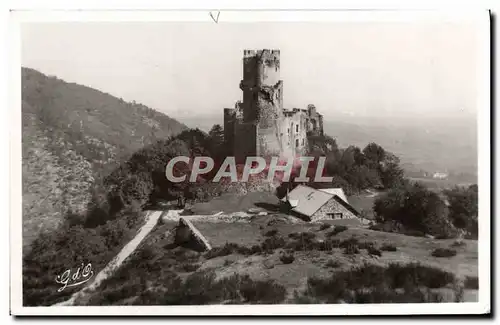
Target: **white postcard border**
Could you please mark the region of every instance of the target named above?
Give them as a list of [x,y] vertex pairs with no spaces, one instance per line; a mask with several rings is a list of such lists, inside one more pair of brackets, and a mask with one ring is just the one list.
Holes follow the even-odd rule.
[[284,22],[303,21],[355,22],[370,21],[472,21],[478,24],[480,42],[478,60],[478,138],[479,176],[478,180],[479,194],[479,235],[478,248],[479,301],[475,303],[402,304],[330,305],[216,305],[194,306],[118,306],[32,307],[22,307],[22,246],[21,135],[20,24],[30,22],[45,22],[78,21],[83,22],[110,21],[114,22],[127,21],[197,21],[213,23],[208,11],[27,11],[11,12],[10,23],[10,59],[9,63],[10,77],[9,87],[10,145],[10,252],[11,314],[16,315],[216,315],[389,315],[412,314],[478,314],[490,312],[490,270],[491,242],[490,233],[491,219],[490,202],[490,151],[490,27],[489,14],[487,10],[405,11],[339,11],[222,11],[218,23],[278,21]]

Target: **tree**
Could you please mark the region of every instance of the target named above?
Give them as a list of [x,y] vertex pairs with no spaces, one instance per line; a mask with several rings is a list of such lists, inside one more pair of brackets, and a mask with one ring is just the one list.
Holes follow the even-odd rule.
[[209,132],[209,137],[212,144],[218,146],[222,145],[224,142],[224,131],[221,125],[219,124],[215,124],[211,129]]
[[380,167],[380,176],[382,184],[386,188],[394,188],[400,186],[404,183],[404,170],[400,167],[399,162],[399,158],[391,153],[386,153]]
[[363,149],[363,153],[368,160],[372,162],[377,166],[383,161],[384,161],[386,154],[385,150],[379,145],[375,143],[370,143]]
[[379,221],[395,221],[403,225],[405,228],[439,235],[449,232],[447,220],[448,212],[445,204],[438,194],[428,189],[423,185],[419,183],[413,183],[392,189],[382,196],[376,199],[374,203],[374,211]]
[[211,157],[213,158],[217,165],[221,163],[226,158],[227,154],[227,149],[225,145],[224,132],[223,128],[219,124],[215,124],[209,132],[209,140],[210,142],[209,149],[211,153]]
[[473,231],[474,224],[474,220],[477,220],[478,212],[478,190],[477,185],[472,185],[467,188],[458,186],[452,189],[443,191],[449,202],[450,217],[453,223],[457,228],[466,229]]

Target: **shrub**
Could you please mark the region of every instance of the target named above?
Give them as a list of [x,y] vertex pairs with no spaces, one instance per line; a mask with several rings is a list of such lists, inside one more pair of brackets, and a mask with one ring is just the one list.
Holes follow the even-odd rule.
[[378,249],[372,246],[371,246],[367,248],[368,253],[371,255],[382,256],[382,252]]
[[331,225],[326,223],[325,223],[321,224],[321,225],[319,229],[321,231],[328,229],[332,226]]
[[338,247],[345,248],[349,246],[353,245],[357,247],[359,242],[357,238],[353,237],[346,239],[342,241],[341,240]]
[[251,279],[248,275],[244,275],[241,280],[239,290],[242,296],[246,302],[260,304],[276,304],[280,303],[285,299],[286,293],[286,288],[272,280],[262,281],[255,281]]
[[338,261],[331,259],[325,264],[325,267],[330,268],[337,268],[341,266],[341,263]]
[[205,254],[205,258],[210,259],[217,257],[230,255],[231,254],[235,251],[236,245],[237,244],[227,243],[224,246],[220,247],[216,247],[209,251]]
[[[338,271],[327,278],[308,278],[306,289],[302,292],[302,296],[296,295],[299,300],[305,302],[309,301],[317,303],[336,303],[340,302],[355,303],[382,303],[439,302],[443,298],[430,291],[431,288],[439,288],[454,282],[453,274],[437,269],[412,263],[410,264],[391,264],[386,267],[368,264],[343,271]],[[421,289],[427,287],[427,291]],[[398,288],[403,290],[394,290]]]
[[412,263],[402,266],[398,264],[392,263],[388,266],[386,273],[392,282],[391,286],[395,288],[403,288],[409,284],[411,286],[425,286],[431,288],[441,288],[454,281],[455,277],[452,273],[436,268],[426,266],[416,263]]
[[200,264],[195,264],[186,263],[182,265],[182,270],[184,270],[186,272],[193,272],[197,270],[200,266]]
[[374,248],[374,243],[372,242],[366,241],[362,241],[364,242],[359,242],[357,245],[358,248],[361,249],[365,249],[369,250],[373,248]]
[[479,289],[479,284],[478,277],[474,277],[468,276],[465,279],[464,286],[465,288],[470,289]]
[[273,229],[269,231],[268,231],[263,235],[267,237],[275,236],[278,232],[278,230],[277,229]]
[[327,234],[328,237],[334,236],[341,232],[345,231],[349,228],[346,226],[340,225],[336,225],[333,230],[328,233]]
[[455,251],[457,250],[445,248],[437,248],[439,249],[435,249],[432,253],[432,256],[437,257],[451,257],[456,256],[457,252]]
[[217,257],[230,255],[235,253],[243,255],[249,255],[253,254],[253,250],[248,248],[244,246],[239,245],[235,243],[226,243],[224,246],[220,247],[216,247],[206,253],[205,256],[206,259],[211,259]]
[[390,251],[392,252],[397,251],[397,247],[391,244],[385,244],[383,245],[382,245],[380,249],[383,251]]
[[253,245],[250,249],[250,254],[258,254],[262,253],[262,249],[261,246],[257,245]]
[[421,231],[417,230],[406,230],[405,232],[404,230],[404,235],[418,237],[425,237],[425,233]]
[[288,237],[293,239],[300,240],[310,241],[314,239],[316,236],[317,235],[312,232],[296,232],[288,235]]
[[346,246],[344,250],[344,254],[349,255],[358,254],[359,252],[359,251],[358,247],[354,244],[350,244]]
[[275,236],[271,237],[269,237],[264,240],[264,242],[262,242],[261,247],[262,251],[268,252],[276,249],[285,247],[286,243],[285,239],[281,237]]
[[386,231],[386,230],[383,224],[374,224],[370,226],[369,227],[368,229],[376,231]]
[[336,225],[335,227],[335,231],[338,233],[348,230],[348,227],[344,225]]
[[282,254],[280,257],[281,262],[284,264],[292,264],[295,259],[293,253],[290,253],[286,254]]

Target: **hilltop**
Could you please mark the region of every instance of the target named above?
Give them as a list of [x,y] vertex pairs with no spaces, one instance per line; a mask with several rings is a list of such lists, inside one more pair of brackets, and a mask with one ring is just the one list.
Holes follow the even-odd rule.
[[22,120],[23,216],[23,244],[28,245],[39,233],[55,228],[63,215],[82,212],[86,209],[92,184],[102,179],[136,151],[161,139],[165,139],[187,129],[185,125],[153,109],[134,102],[126,102],[122,99],[92,88],[74,83],[69,83],[52,76],[47,76],[33,69],[22,67]]

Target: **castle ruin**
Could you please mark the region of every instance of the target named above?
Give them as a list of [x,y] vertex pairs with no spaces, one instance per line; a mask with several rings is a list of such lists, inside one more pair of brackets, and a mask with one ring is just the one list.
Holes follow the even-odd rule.
[[234,108],[224,108],[224,134],[226,145],[229,150],[229,155],[235,155],[237,162],[243,162],[249,156],[260,156],[265,158],[274,156],[288,158],[304,155],[308,152],[307,136],[312,134],[323,135],[323,116],[316,111],[315,106],[310,104],[306,109],[294,108],[290,110],[283,108],[283,82],[280,78],[280,50],[244,50],[243,63],[243,79],[240,83],[240,88],[243,92],[243,101],[238,101]]

